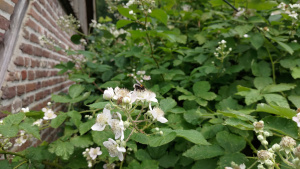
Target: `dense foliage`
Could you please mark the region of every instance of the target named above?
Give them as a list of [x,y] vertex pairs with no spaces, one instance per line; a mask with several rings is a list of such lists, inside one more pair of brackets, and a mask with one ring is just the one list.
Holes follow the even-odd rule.
[[[0,162],[0,166],[44,168],[48,165],[66,168],[87,168],[88,165],[95,168],[124,168],[128,169],[145,168],[204,168],[209,169],[230,167],[243,168],[295,168],[299,168],[299,147],[295,148],[300,124],[296,110],[300,105],[299,79],[300,73],[299,44],[300,32],[298,18],[299,4],[291,1],[240,0],[226,2],[221,0],[184,1],[176,0],[135,0],[107,1],[112,18],[100,18],[98,22],[91,23],[92,31],[91,35],[75,34],[70,38],[74,43],[86,45],[86,50],[58,49],[66,51],[74,60],[57,65],[61,74],[68,74],[69,79],[77,83],[70,87],[68,95],[52,95],[52,101],[68,104],[68,112],[51,112],[50,106],[39,112],[21,113],[10,115],[2,121],[0,127],[1,139],[19,136],[17,131],[22,130],[40,140],[39,132],[43,127],[63,128],[63,133],[59,139],[51,143],[45,143],[36,148],[30,148],[18,154],[6,151],[2,143],[0,153],[18,155],[11,164],[6,160]],[[32,127],[31,123],[41,118],[45,119],[43,125]],[[117,93],[123,88],[130,90],[124,96]],[[107,144],[119,146],[113,153]],[[117,131],[112,121],[120,124]],[[149,92],[146,97],[140,93]],[[111,121],[101,121],[104,117]]]

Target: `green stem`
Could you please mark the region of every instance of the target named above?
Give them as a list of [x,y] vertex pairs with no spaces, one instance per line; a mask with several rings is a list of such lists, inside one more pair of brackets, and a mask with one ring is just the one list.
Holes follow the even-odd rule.
[[26,160],[22,162],[12,169],[16,169],[22,165],[28,162],[26,161],[28,160]]
[[[285,164],[290,165],[288,166],[294,167],[293,164],[292,164],[283,157],[280,152],[276,152],[277,154]],[[277,166],[278,169],[279,167],[275,164],[275,168]]]
[[244,138],[250,147],[253,151],[255,153],[257,153],[257,149],[255,148],[251,142],[252,141],[247,140],[249,139]]
[[25,155],[19,153],[11,152],[4,151],[0,151],[0,154],[4,154],[4,155],[8,154],[17,156],[25,158]]
[[247,168],[250,169],[255,166],[258,161],[259,160],[255,161],[250,167]]
[[56,163],[46,162],[48,161],[43,161],[42,163],[46,165],[55,167],[63,169],[64,167]]
[[268,48],[266,48],[271,62],[272,66],[272,71],[273,79],[273,83],[276,84],[276,80],[275,69],[275,64],[273,60],[272,55],[270,53]]

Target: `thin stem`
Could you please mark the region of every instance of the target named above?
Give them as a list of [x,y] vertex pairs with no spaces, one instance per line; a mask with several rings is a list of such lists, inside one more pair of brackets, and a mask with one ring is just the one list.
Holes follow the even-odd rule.
[[250,169],[255,166],[258,161],[259,160],[255,161],[250,167],[247,168]]
[[127,142],[130,138],[132,134],[133,134],[135,129],[132,129],[131,133],[130,134],[126,140],[124,141]]
[[266,48],[271,62],[272,66],[273,82],[275,84],[276,84],[276,80],[275,69],[275,64],[273,60],[272,55],[270,53],[268,48]]
[[1,151],[0,150],[0,154],[4,154],[4,155],[8,154],[17,156],[25,158],[26,157],[22,154],[13,152]]
[[[283,162],[292,167],[294,167],[293,164],[292,164],[283,157],[280,152],[276,152]],[[279,167],[276,165],[275,165],[275,166]]]
[[255,148],[251,142],[252,141],[247,140],[249,139],[244,138],[250,147],[253,151],[255,153],[257,153],[257,149]]
[[28,162],[26,161],[28,160],[26,160],[22,162],[12,169],[16,169],[22,165]]

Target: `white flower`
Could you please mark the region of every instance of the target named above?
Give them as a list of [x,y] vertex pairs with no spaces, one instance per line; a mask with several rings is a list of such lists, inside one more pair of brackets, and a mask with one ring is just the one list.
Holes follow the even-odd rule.
[[131,101],[130,97],[125,97],[122,99],[122,103],[128,104],[132,102]]
[[296,113],[298,114],[291,119],[296,122],[298,127],[300,128],[300,113]]
[[103,165],[103,169],[114,169],[115,168],[115,164],[113,163],[109,164],[105,164]]
[[110,112],[111,111],[105,108],[103,109],[103,113],[97,115],[96,122],[91,128],[92,130],[97,131],[103,131],[105,128],[107,124],[108,124],[112,117]]
[[130,9],[129,14],[134,14],[133,10],[131,10]]
[[290,8],[300,8],[300,4],[289,4]]
[[152,10],[150,9],[148,9],[148,13],[152,13]]
[[123,147],[119,147],[119,146],[113,139],[109,138],[108,141],[103,142],[103,144],[108,150],[111,157],[115,157],[118,156],[119,160],[122,161],[123,161],[124,157],[123,156],[123,152],[126,152],[126,149]]
[[47,105],[49,106],[53,103],[50,102],[48,102]]
[[33,123],[33,125],[37,125],[38,127],[42,124],[43,120],[44,119],[39,119]]
[[20,110],[24,113],[26,113],[30,111],[29,108],[30,107],[25,107],[27,108],[23,108]]
[[20,146],[24,144],[27,140],[27,136],[23,135],[21,136],[15,140],[15,142],[14,146]]
[[298,19],[297,17],[298,15],[299,14],[294,11],[292,11],[291,14],[288,15],[293,18]]
[[57,116],[53,111],[52,109],[44,108],[41,110],[44,112],[44,116],[43,119],[48,120],[56,118]]
[[116,119],[113,119],[109,121],[109,124],[115,135],[115,139],[121,138],[119,139],[123,140],[124,138],[124,130],[125,130],[123,121],[122,120],[121,114],[118,111],[117,114],[120,120]]
[[117,99],[123,98],[129,96],[130,96],[130,94],[128,90],[126,89],[121,89],[118,87],[117,86],[114,90],[115,94],[113,97],[114,100],[119,100]]
[[140,101],[145,102],[143,101],[150,102],[158,102],[156,98],[156,94],[155,93],[148,90],[140,91],[142,90],[134,90],[131,94],[131,101],[132,103],[136,101]]
[[286,4],[282,2],[276,7],[281,9],[284,10],[285,10],[286,6]]
[[226,44],[227,42],[225,40],[221,40],[220,44],[221,43],[222,44]]
[[186,4],[181,7],[183,11],[187,11],[186,12],[190,10],[191,8],[191,6]]
[[239,17],[244,14],[246,10],[244,9],[246,8],[238,8],[238,11],[235,15],[235,17]]
[[89,152],[89,156],[93,159],[91,160],[95,160],[97,156],[102,154],[102,151],[100,151],[100,147],[95,147],[97,148],[90,148]]
[[237,166],[233,168],[231,167],[225,167],[225,169],[246,169],[246,168],[245,164],[241,164],[240,166],[236,165]]
[[165,123],[169,121],[164,117],[164,113],[160,108],[156,107],[153,109],[152,110],[151,105],[149,105],[150,111],[150,112],[155,120],[160,121],[158,122]]
[[144,75],[143,78],[145,80],[151,80],[151,76]]
[[143,75],[147,72],[144,71],[137,71],[137,75]]
[[250,36],[248,34],[244,34],[243,36],[244,38],[248,38]]
[[113,88],[109,87],[108,89],[104,91],[103,97],[105,100],[109,100],[113,98],[114,96],[114,92]]

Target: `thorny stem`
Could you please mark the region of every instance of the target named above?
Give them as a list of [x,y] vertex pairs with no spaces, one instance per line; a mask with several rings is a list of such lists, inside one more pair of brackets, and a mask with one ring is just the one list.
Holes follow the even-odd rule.
[[22,162],[12,169],[16,169],[29,161],[26,160]]

